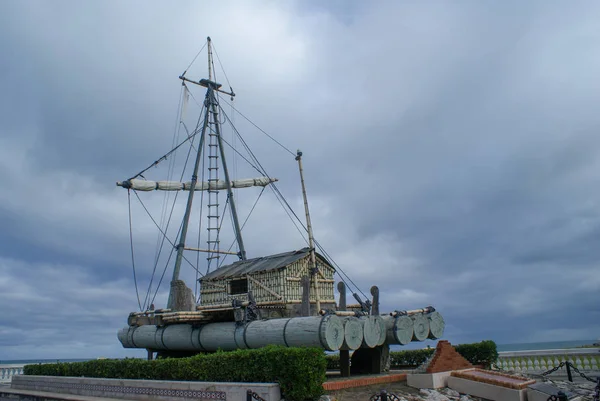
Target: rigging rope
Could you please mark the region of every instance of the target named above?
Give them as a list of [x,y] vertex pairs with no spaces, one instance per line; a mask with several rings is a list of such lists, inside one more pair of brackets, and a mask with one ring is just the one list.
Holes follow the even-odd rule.
[[[162,273],[159,281],[152,299],[150,303],[153,304],[157,295],[163,280],[171,259],[174,252],[175,248],[172,248]],[[180,229],[180,231],[182,226],[181,224]]]
[[129,222],[130,245],[131,251],[131,256],[133,272],[133,277],[134,281],[137,300],[140,311],[142,311],[142,308],[139,295],[137,280],[135,265],[134,252],[133,239],[132,224],[131,201],[130,194],[130,190],[128,189],[128,200]]
[[144,173],[151,168],[156,166],[160,163],[165,160],[180,147],[191,139],[195,138],[195,136],[200,132],[197,128],[193,133],[180,143],[174,148],[158,159],[146,168],[141,171],[129,179],[134,179],[140,176],[144,177],[143,176],[143,172]]
[[184,75],[186,74],[188,69],[190,68],[202,51],[206,46],[208,42],[209,41],[205,41],[204,45],[202,47],[196,55],[188,66],[183,73],[182,76],[186,76]]
[[[261,191],[259,194],[252,207],[244,221],[240,229],[240,233],[242,231],[251,215],[255,208],[259,200],[264,192],[266,188],[267,187],[262,187]],[[234,240],[229,247],[227,251],[227,252],[231,251],[231,250],[236,243],[238,241]],[[218,267],[220,268],[224,263],[225,260],[228,255],[225,255],[225,257],[221,262]]]
[[[271,178],[264,168],[260,163],[236,128],[232,123],[230,117],[221,109],[221,110],[230,124],[246,150],[249,154],[253,161],[257,163],[259,167],[255,166],[242,155],[238,151],[238,154],[260,173],[264,175],[268,178]],[[299,222],[300,220],[286,200],[280,192],[274,182],[269,185],[269,186],[274,192],[277,199],[288,216],[306,243],[308,244],[309,242],[302,231],[299,228],[290,214],[290,210]],[[284,206],[283,201],[285,204]]]
[[[274,182],[269,185],[277,197],[276,198],[285,204],[284,210],[285,210],[287,214],[288,209],[293,215],[303,229],[307,232],[307,228],[289,204]],[[223,113],[232,126],[233,129],[238,136],[241,142],[253,161],[258,165],[264,175],[271,178],[264,168],[260,163],[245,141],[241,136],[225,112],[221,109]],[[353,285],[357,291],[367,299],[369,299],[341,268],[330,256],[326,256],[337,268]],[[307,243],[309,243],[292,218],[288,212],[288,215]],[[319,245],[317,245],[324,255],[328,255],[326,251]],[[351,288],[343,278],[340,273],[340,277],[348,287]],[[314,244],[318,244],[316,240]],[[287,148],[285,149],[291,153]]]
[[[217,58],[217,59],[222,71],[223,71],[225,77],[228,85],[229,85],[230,89],[232,88],[230,82],[223,66],[221,62],[213,42],[212,47],[212,48]],[[213,63],[213,71],[214,69],[214,61]],[[231,90],[232,92],[234,91],[232,90]]]
[[[232,108],[232,116],[235,115],[234,111],[240,114],[243,118],[287,152],[296,157],[295,153],[274,138],[234,107],[232,98],[232,103],[227,102],[217,92],[217,105],[224,117],[222,124],[228,121],[232,127],[235,134],[232,136],[234,144],[238,137],[254,164],[243,155],[233,146],[221,137],[224,142],[253,168],[270,179],[271,178],[264,168],[258,160],[236,128],[233,122],[225,112],[218,101],[222,100]],[[161,218],[161,225],[158,225],[135,190],[134,193],[146,212],[157,227],[162,237],[161,245],[157,254],[152,276],[144,302],[149,298],[151,288],[159,258],[163,248],[165,239],[172,245],[170,254],[152,299],[151,304],[155,300],[176,246],[166,235],[166,231],[170,223],[177,197],[176,193],[166,226],[164,231],[161,227],[167,212],[164,206]],[[184,173],[190,156],[191,150],[195,148],[193,143],[195,136],[199,133],[200,117],[193,133],[191,135],[180,116],[180,123],[177,127],[183,126],[187,134],[187,138],[149,166],[130,179],[142,177],[144,173],[151,168],[156,166],[166,159],[187,141],[190,141],[190,146],[184,168]],[[292,208],[275,183],[271,183],[270,187],[278,201],[304,240],[308,245],[308,241],[296,222],[297,221],[306,233],[307,228]],[[341,280],[350,288],[350,287],[342,275],[343,274],[364,297],[369,299],[331,257],[315,239],[315,246],[327,257],[340,273]],[[130,230],[130,238],[132,254],[132,260],[134,279],[136,286],[136,293],[138,297],[138,303],[141,311],[141,305],[138,292],[133,249],[133,244],[131,222],[131,208],[130,195],[128,190]],[[198,282],[198,275],[204,276],[199,270],[199,255],[198,253],[195,267],[184,255],[183,258],[196,272],[196,285]],[[253,205],[240,230],[244,228],[250,216],[254,210],[266,187],[263,187],[259,195]],[[232,93],[234,93],[215,47],[212,47]],[[208,40],[194,58],[190,64],[182,74],[184,76],[202,51],[207,46]],[[229,196],[228,196],[219,227],[219,232],[222,225],[229,201]],[[214,76],[214,80],[216,83],[216,70],[214,66],[214,59],[211,59],[211,65]],[[204,109],[204,105],[200,105],[191,91],[187,91],[202,109],[200,115]],[[170,159],[169,176],[174,165],[174,159]],[[179,129],[175,131],[173,144],[175,143],[179,133]],[[199,226],[198,245],[200,242],[201,220],[200,218]],[[200,212],[202,214],[203,202],[203,192],[201,197]],[[237,241],[235,239],[228,250],[229,252]],[[181,114],[181,96],[180,98],[180,105],[178,106],[179,114]],[[202,177],[204,177],[204,157],[203,159]],[[227,255],[222,260],[218,267],[221,267]],[[181,88],[187,88],[183,82]],[[237,165],[234,164],[234,170],[237,170]],[[180,182],[183,178],[183,172],[180,180]],[[168,197],[165,203],[168,203]],[[180,227],[178,235],[182,228]],[[208,268],[210,270],[210,262]]]
[[[166,233],[163,232],[150,213],[135,190],[134,189],[134,193],[142,206],[152,221],[159,230],[164,236],[168,242],[172,245],[173,248],[176,248],[176,245],[167,237]],[[183,258],[190,266],[196,270],[195,266],[184,256],[183,257]],[[203,277],[205,275],[201,273],[200,273]]]
[[[233,106],[233,103],[230,103],[225,100],[221,99],[222,100],[245,119],[257,129],[268,137],[281,147],[283,149],[295,157],[296,155],[295,153],[278,141],[257,125]],[[220,94],[219,97],[221,97]]]
[[[146,295],[144,303],[149,299],[152,285],[154,280],[156,270],[161,253],[163,248],[166,235],[163,234],[156,258],[152,273],[151,278]],[[179,192],[176,192],[171,206],[171,210],[165,228],[164,226],[164,231],[167,231],[171,221]],[[190,147],[187,154],[182,173],[180,176],[180,180],[182,182],[185,171],[188,162],[191,154],[192,147]],[[150,303],[146,304],[149,306]]]
[[[176,145],[179,139],[181,129],[181,125],[185,106],[185,99],[187,87],[183,84],[181,87],[173,137],[171,147],[172,148]],[[155,255],[154,266],[148,290],[144,300],[144,304],[145,306],[150,295],[152,283],[154,279],[155,270],[158,264],[164,242],[164,238],[158,232],[155,249]],[[163,204],[161,212],[160,225],[166,231],[168,230],[168,226],[172,215],[173,208],[172,208],[170,217],[165,226],[165,220],[167,217],[168,206],[171,195],[170,191],[166,191],[163,195]],[[174,157],[170,158],[168,167],[166,180],[170,181],[174,173],[174,169],[176,158],[176,152]],[[173,202],[173,206],[177,200],[178,193],[175,193]]]

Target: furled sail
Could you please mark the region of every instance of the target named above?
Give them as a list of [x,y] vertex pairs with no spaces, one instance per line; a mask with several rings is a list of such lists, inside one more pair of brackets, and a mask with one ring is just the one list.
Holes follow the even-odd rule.
[[[155,190],[170,191],[190,190],[192,185],[191,182],[165,181],[152,181],[140,179],[129,179],[131,180],[120,181],[115,184],[128,189],[132,189],[140,191],[151,191]],[[243,188],[255,186],[259,186],[264,187],[279,180],[276,178],[261,177],[257,178],[242,179],[231,181],[231,188]],[[223,190],[227,189],[227,181],[219,180],[212,182],[196,182],[195,191],[218,190]]]

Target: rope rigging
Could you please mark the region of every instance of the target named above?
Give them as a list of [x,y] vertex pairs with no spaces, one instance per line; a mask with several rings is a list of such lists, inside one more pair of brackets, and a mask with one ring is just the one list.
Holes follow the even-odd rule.
[[[166,234],[160,227],[147,208],[137,193],[134,189],[134,193],[142,206],[152,221],[159,230],[170,244],[172,245],[173,249],[176,249],[176,246],[174,242],[170,240]],[[184,256],[183,258],[190,266],[196,270],[196,269],[193,263],[192,263]],[[201,273],[200,273],[203,277],[205,275]]]
[[[151,277],[146,295],[145,302],[149,299],[150,294],[160,256],[163,248],[166,235],[163,234],[161,240],[160,246],[157,253]],[[159,237],[162,233],[162,231],[166,232],[169,228],[178,196],[179,192],[176,192],[171,206],[171,210],[166,225],[163,230],[159,230]],[[190,146],[187,153],[184,165],[184,167],[180,176],[180,181],[182,180],[188,163],[191,155],[192,146]],[[202,116],[202,112],[206,110],[202,109],[197,125],[199,125],[199,122]],[[163,226],[161,221],[160,227],[164,227]],[[165,271],[168,265],[168,260],[165,269]],[[191,145],[193,145],[193,138],[192,140]]]
[[131,256],[133,272],[133,277],[134,281],[137,300],[140,311],[142,311],[142,308],[139,295],[135,265],[134,250],[133,243],[132,222],[131,203],[130,190],[128,190],[128,198],[129,230],[130,238]]
[[190,68],[207,45],[209,41],[205,41],[204,45],[202,47],[198,52],[196,55],[185,70],[184,71],[182,75],[182,76],[186,76],[185,75],[189,69]]
[[[183,243],[186,230],[182,221],[177,233],[177,239],[181,234],[180,245],[176,245],[176,241],[172,241],[167,235],[173,215],[179,192],[175,192],[169,213],[168,206],[171,195],[168,190],[164,196],[161,213],[160,224],[155,220],[135,189],[133,191],[139,202],[158,230],[154,265],[148,287],[142,304],[138,288],[134,252],[130,190],[128,188],[128,200],[131,258],[136,294],[140,310],[147,309],[154,303],[174,252]],[[183,81],[178,108],[178,121],[174,131],[171,150],[156,160],[129,180],[141,177],[145,179],[143,173],[169,159],[167,179],[171,180],[174,170],[177,150],[187,143],[190,143],[179,182],[182,181],[193,149],[202,159],[202,167],[201,182],[205,181],[205,159],[207,152],[204,151],[206,141],[201,140],[198,149],[194,143],[195,139],[203,130],[203,126],[206,122],[206,115],[202,124],[204,114],[209,113],[207,100],[199,104],[196,98]],[[222,132],[214,131],[213,126],[208,126],[209,135],[219,135],[221,141],[231,148],[234,155],[238,155],[252,168],[270,180],[272,179],[237,129],[232,119],[237,112],[249,123],[284,150],[295,157],[296,153],[292,151],[257,125],[242,113],[233,105],[234,93],[227,75],[216,50],[213,45],[207,48],[210,55],[213,50],[230,90],[231,103],[225,101],[216,89],[212,98],[212,104],[216,106],[216,110],[223,115],[219,119],[215,110],[214,123],[223,126],[226,122],[232,127],[232,144],[223,138]],[[233,226],[237,225],[239,234],[243,230],[267,187],[263,186],[240,228],[237,220],[237,216],[234,224],[234,201],[238,203],[237,190],[228,195],[221,215],[218,209],[216,214],[220,220],[214,220],[218,224],[214,243],[211,250],[218,252],[219,234],[228,211]],[[304,241],[309,244],[306,234],[308,230],[304,223],[296,213],[275,183],[271,182],[269,186],[277,200]],[[184,109],[187,104],[188,94],[200,108],[200,114],[194,129],[191,133],[183,120]],[[336,269],[340,278],[350,290],[354,287],[366,300],[368,298],[319,243],[315,240],[315,246],[332,264]],[[195,283],[194,298],[199,300],[198,288],[199,278],[205,276],[200,271],[200,256],[198,251],[195,265],[183,255],[179,249],[175,269],[178,274],[181,258],[195,270]],[[151,297],[158,264],[164,248],[165,240],[172,246],[162,273]],[[217,268],[222,267],[232,248],[238,243],[238,254],[243,246],[240,234],[239,243],[236,236],[221,260],[217,257]],[[216,83],[216,71],[213,58],[209,55],[209,79]],[[184,76],[210,41],[208,39],[183,73],[180,78]],[[200,249],[202,222],[202,217],[198,224],[198,249]],[[204,191],[200,191],[200,214],[202,215],[204,204]],[[220,100],[231,107],[231,118],[221,105]],[[179,143],[181,127],[185,130],[186,138]],[[206,274],[210,273],[212,258],[208,258]],[[237,148],[238,140],[247,154],[243,155]],[[237,159],[233,157],[233,170],[237,174]],[[186,210],[186,223],[189,218],[189,211]],[[209,231],[208,243],[212,239]],[[209,210],[212,202],[209,197]],[[208,227],[212,224],[209,220]],[[196,164],[197,171],[198,158]]]
[[221,98],[227,105],[231,106],[232,109],[241,116],[252,125],[262,133],[272,140],[283,149],[295,157],[297,155],[296,154],[282,144],[253,122],[247,117],[234,107],[233,104],[226,101]]
[[[304,230],[304,232],[308,232],[307,228],[289,204],[275,183],[269,185],[282,206],[304,239],[308,244],[308,241],[288,212],[289,211]],[[315,244],[323,254],[323,255],[327,257],[340,273],[340,277],[350,290],[353,286],[365,299],[369,299],[365,294],[350,278],[315,239]],[[249,163],[262,174],[269,178],[272,178],[266,171],[232,123],[231,120],[222,108],[221,110],[230,124],[246,150],[249,154],[251,158],[258,166],[258,168]],[[352,285],[351,287],[342,276],[345,276]],[[272,137],[265,132],[261,130],[262,132],[275,141]],[[280,144],[284,149],[293,154],[291,151]]]
[[[252,207],[245,219],[241,227],[242,231],[246,224],[253,212],[257,204],[265,190],[265,187],[263,187]],[[227,252],[231,251],[231,250],[236,243],[235,239],[229,247],[227,251]],[[225,260],[228,255],[225,255],[225,257],[221,262],[218,267],[220,268],[224,263]]]
[[138,177],[143,177],[143,173],[144,173],[153,167],[155,167],[163,161],[167,159],[170,155],[177,151],[182,145],[191,140],[193,140],[200,131],[197,127],[185,140],[180,143],[174,148],[162,156],[150,165],[129,179],[134,179]]

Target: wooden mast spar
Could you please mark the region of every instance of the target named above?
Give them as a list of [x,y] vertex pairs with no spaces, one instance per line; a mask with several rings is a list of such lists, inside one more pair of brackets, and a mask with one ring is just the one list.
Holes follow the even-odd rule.
[[[318,273],[319,271],[316,260],[314,239],[308,204],[302,165],[302,153],[299,149],[295,158],[298,163],[301,182],[304,204],[309,241],[310,255],[310,265],[312,282],[315,288],[316,311],[321,311],[318,280]],[[310,295],[308,298],[310,303]]]

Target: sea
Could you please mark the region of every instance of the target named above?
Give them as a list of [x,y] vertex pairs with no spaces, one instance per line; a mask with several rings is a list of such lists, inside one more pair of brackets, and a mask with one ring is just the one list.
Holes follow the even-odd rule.
[[497,343],[497,348],[498,352],[509,351],[541,350],[552,349],[564,349],[577,348],[586,345],[591,345],[600,342],[597,338],[596,340],[588,340],[566,341],[545,342],[531,343],[498,344]]
[[[596,340],[557,341],[553,342],[522,343],[504,344],[497,344],[497,348],[498,352],[509,351],[540,350],[551,349],[562,349],[577,348],[586,345],[590,345],[599,342],[597,338]],[[93,358],[86,359],[38,359],[16,360],[0,360],[0,366],[14,364],[29,364],[44,363],[67,362],[80,362],[95,359]],[[398,350],[407,349],[400,346],[391,346],[392,350]],[[435,347],[435,342],[431,341],[431,346]],[[412,343],[411,345],[416,345],[416,343]]]

